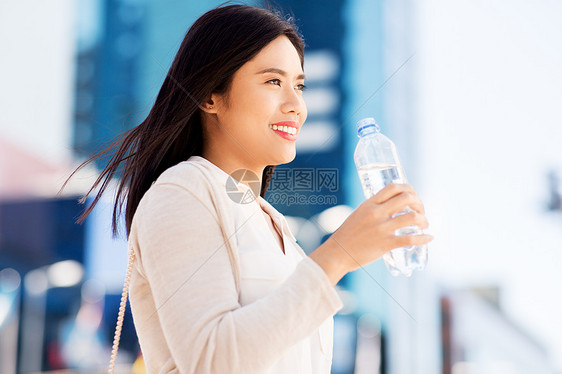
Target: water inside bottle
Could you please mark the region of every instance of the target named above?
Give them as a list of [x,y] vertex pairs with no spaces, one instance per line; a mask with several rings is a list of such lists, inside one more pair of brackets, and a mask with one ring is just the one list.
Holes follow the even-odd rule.
[[392,183],[406,183],[402,170],[396,163],[372,163],[367,165],[363,166],[358,169],[358,172],[365,197],[368,198],[374,195],[386,185]]
[[[372,163],[359,168],[358,172],[365,197],[368,198],[374,195],[389,183],[406,183],[406,179],[403,171],[401,167],[394,163]],[[396,276],[400,274],[407,276],[411,276],[415,269],[424,270],[427,257],[427,245],[421,246],[411,246],[394,249],[383,256],[385,264],[388,270],[392,275]],[[412,225],[394,231],[396,236],[405,235],[415,235],[424,233],[418,226]],[[408,206],[403,212],[397,213],[392,217],[412,211]]]

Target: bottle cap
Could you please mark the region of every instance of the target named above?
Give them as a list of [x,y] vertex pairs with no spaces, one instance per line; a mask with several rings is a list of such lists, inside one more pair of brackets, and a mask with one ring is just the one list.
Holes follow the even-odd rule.
[[379,126],[376,122],[374,118],[370,117],[366,118],[364,118],[358,121],[356,125],[357,132],[360,133],[364,128],[369,127],[374,127],[376,131],[380,131],[380,127]]

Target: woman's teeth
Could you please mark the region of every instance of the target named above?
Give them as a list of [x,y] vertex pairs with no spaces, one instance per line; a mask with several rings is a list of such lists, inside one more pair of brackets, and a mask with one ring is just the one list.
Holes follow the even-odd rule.
[[274,130],[281,131],[282,131],[292,135],[294,135],[297,133],[297,129],[293,127],[289,126],[284,126],[270,125],[268,126]]

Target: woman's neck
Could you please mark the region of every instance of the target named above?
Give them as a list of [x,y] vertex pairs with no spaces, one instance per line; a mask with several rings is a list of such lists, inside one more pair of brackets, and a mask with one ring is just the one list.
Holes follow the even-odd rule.
[[209,161],[226,173],[232,176],[235,171],[243,169],[256,175],[255,176],[251,175],[239,181],[249,187],[250,189],[255,188],[255,184],[250,186],[249,182],[259,180],[259,184],[260,188],[257,192],[261,191],[262,177],[265,166],[249,166],[249,162],[233,157],[226,157],[222,154],[219,155],[208,151],[204,151],[201,156]]

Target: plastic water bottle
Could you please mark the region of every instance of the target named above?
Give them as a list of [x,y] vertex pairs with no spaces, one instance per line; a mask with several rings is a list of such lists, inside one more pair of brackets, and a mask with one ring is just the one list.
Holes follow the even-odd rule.
[[[380,128],[373,118],[365,118],[357,122],[357,133],[360,138],[354,153],[354,159],[362,186],[364,194],[367,199],[374,195],[386,185],[392,183],[408,183],[404,171],[400,163],[394,143],[380,132]],[[423,270],[426,266],[428,254],[427,245],[396,248],[384,254],[383,259],[388,271],[394,276],[403,275],[410,277],[414,270]],[[395,235],[415,235],[424,233],[416,224],[396,230]],[[392,217],[413,211],[408,206],[403,212],[397,213]]]

